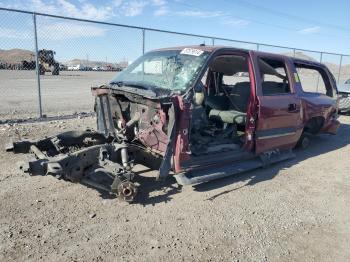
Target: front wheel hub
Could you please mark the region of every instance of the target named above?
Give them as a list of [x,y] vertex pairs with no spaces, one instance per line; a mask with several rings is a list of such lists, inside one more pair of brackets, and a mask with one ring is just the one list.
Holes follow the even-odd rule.
[[131,202],[134,201],[135,198],[137,193],[137,188],[133,183],[129,181],[124,181],[126,182],[122,182],[118,185],[117,190],[118,197],[127,202]]

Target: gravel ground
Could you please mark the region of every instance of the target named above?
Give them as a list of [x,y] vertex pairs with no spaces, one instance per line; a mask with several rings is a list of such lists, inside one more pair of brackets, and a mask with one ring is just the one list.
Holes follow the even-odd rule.
[[[25,155],[0,152],[0,261],[276,261],[350,261],[350,160],[350,117],[343,116],[339,119],[343,123],[337,136],[322,135],[314,138],[308,150],[298,151],[296,159],[278,164],[266,169],[262,169],[194,187],[179,188],[171,178],[166,183],[156,184],[151,173],[141,177],[142,186],[137,204],[126,204],[117,199],[101,193],[92,188],[59,180],[53,177],[31,177],[18,171],[15,163],[25,159]],[[71,129],[81,129],[94,126],[95,119],[89,118],[28,124],[0,125],[0,144],[2,149],[9,139],[15,139],[19,135],[24,138],[38,138]]]

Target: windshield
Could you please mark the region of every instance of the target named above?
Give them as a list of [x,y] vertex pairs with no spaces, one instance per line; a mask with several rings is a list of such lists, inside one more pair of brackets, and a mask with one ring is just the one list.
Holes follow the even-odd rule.
[[111,84],[118,84],[119,86],[130,85],[137,87],[151,88],[156,87],[171,90],[184,90],[192,85],[201,69],[202,68],[209,53],[198,49],[188,48],[181,50],[177,50],[157,51],[148,53],[138,59],[115,77],[111,82]]

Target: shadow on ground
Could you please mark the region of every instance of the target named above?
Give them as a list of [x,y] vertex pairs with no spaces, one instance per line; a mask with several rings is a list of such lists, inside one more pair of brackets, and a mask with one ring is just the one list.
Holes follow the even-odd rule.
[[[346,124],[342,124],[336,136],[328,135],[320,135],[312,138],[310,146],[305,150],[295,150],[296,158],[270,166],[262,170],[251,171],[230,177],[220,179],[206,183],[193,186],[194,190],[200,192],[213,190],[231,184],[238,182],[246,181],[246,184],[240,187],[229,190],[223,191],[218,194],[211,197],[207,200],[213,200],[218,197],[246,186],[253,186],[258,183],[272,179],[278,174],[280,170],[287,169],[296,164],[309,158],[339,149],[349,144],[350,144],[350,125]],[[177,185],[174,178],[170,177],[164,181],[156,181],[154,174],[152,176],[145,174],[151,171],[150,169],[139,171],[135,177],[136,183],[140,184],[139,191],[135,203],[143,205],[153,205],[170,201],[172,199],[172,195],[181,192],[181,186]],[[112,199],[117,197],[113,194],[90,186],[87,186],[97,190],[102,198],[107,199]],[[99,177],[97,182],[105,184],[111,184],[112,180],[102,177]]]
[[288,169],[290,167],[309,158],[316,156],[342,148],[350,144],[350,125],[346,124],[342,124],[338,131],[337,135],[320,135],[312,137],[310,145],[306,150],[299,149],[295,149],[296,158],[275,164],[266,168],[249,172],[243,173],[239,175],[228,177],[207,183],[194,186],[195,190],[200,192],[213,190],[224,186],[238,182],[246,181],[246,184],[240,187],[224,191],[207,199],[209,200],[213,200],[218,197],[225,194],[239,189],[246,186],[253,186],[258,183],[272,179],[278,174],[280,170]]
[[154,205],[160,203],[165,203],[172,200],[172,195],[176,194],[181,192],[182,186],[178,185],[173,177],[170,177],[164,181],[156,181],[156,177],[149,177],[139,176],[136,182],[140,183],[140,191],[136,199],[136,203],[144,205]]
[[[295,150],[296,158],[275,164],[264,169],[252,171],[233,176],[220,179],[206,183],[200,184],[193,187],[195,191],[203,192],[221,188],[233,183],[245,181],[247,183],[240,187],[223,191],[218,194],[211,197],[207,200],[213,200],[218,197],[246,186],[253,186],[258,183],[273,179],[279,172],[281,170],[287,169],[292,166],[309,158],[316,156],[342,148],[350,144],[350,125],[346,124],[342,124],[338,131],[337,135],[319,135],[311,138],[311,145],[305,150],[297,149]],[[156,204],[162,202],[171,200],[171,195],[180,192],[181,188],[174,185],[173,178],[165,182],[157,182],[153,177],[149,178],[141,178],[142,191],[137,202],[145,205],[150,204]],[[158,190],[163,187],[165,193],[158,196],[149,196],[151,192]]]
[[[158,203],[162,203],[170,201],[172,198],[171,196],[181,191],[181,186],[178,185],[173,177],[170,177],[164,181],[157,181],[155,175],[156,172],[150,169],[145,167],[135,172],[135,178],[134,180],[135,184],[139,184],[138,191],[136,198],[134,202],[135,203],[143,205],[154,205]],[[90,179],[97,183],[104,185],[106,188],[113,183],[113,179],[106,175],[102,173],[95,173],[89,176]],[[99,192],[101,198],[106,199],[113,199],[118,198],[116,194],[98,188],[87,184],[81,183],[87,187],[95,190]]]

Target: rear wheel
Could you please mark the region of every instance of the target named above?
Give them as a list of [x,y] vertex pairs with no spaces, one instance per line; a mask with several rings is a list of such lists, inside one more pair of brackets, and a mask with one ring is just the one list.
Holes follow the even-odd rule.
[[45,75],[45,70],[44,65],[43,67],[40,63],[39,65],[39,74],[41,75]]
[[300,138],[298,142],[296,147],[303,149],[306,149],[310,144],[310,139],[309,135],[307,135],[304,131]]
[[59,64],[57,63],[58,64],[54,64],[54,69],[53,67],[52,75],[59,75]]

